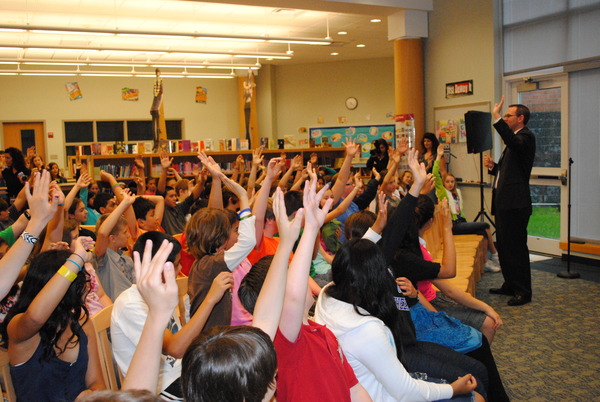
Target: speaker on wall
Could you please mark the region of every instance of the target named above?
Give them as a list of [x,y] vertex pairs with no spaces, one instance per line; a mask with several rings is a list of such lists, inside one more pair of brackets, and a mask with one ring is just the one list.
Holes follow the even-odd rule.
[[468,153],[480,153],[492,148],[491,113],[478,111],[468,111],[465,115],[465,124],[467,143],[467,149]]

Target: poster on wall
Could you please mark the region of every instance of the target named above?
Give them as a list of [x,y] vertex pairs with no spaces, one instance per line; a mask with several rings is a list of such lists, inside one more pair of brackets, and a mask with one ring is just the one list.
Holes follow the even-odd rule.
[[201,87],[196,87],[195,102],[195,103],[199,103],[206,104],[207,102],[207,88]]
[[310,128],[310,141],[317,147],[321,146],[326,147],[343,147],[342,142],[345,142],[347,138],[351,138],[361,145],[361,158],[369,158],[372,147],[372,142],[378,139],[382,138],[389,142],[394,147],[396,146],[395,135],[394,137],[395,126],[391,124],[387,125],[360,126],[346,127],[337,127],[315,128]]
[[[446,120],[438,120],[436,123],[436,135],[441,143],[458,143],[460,134],[459,125],[460,127],[459,121],[452,119]],[[463,124],[464,127],[464,121]],[[465,136],[466,139],[466,133]]]
[[122,88],[122,100],[125,101],[132,101],[137,102],[139,99],[139,91],[138,89],[128,88]]
[[77,82],[68,82],[65,84],[66,90],[69,95],[69,99],[72,101],[82,99],[82,93],[80,88]]

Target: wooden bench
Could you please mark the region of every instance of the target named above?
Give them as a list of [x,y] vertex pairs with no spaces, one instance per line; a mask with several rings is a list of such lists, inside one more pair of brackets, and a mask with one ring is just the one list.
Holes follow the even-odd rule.
[[[486,251],[484,237],[480,235],[454,235],[453,238],[455,244],[457,265],[456,275],[454,278],[448,279],[452,284],[476,297],[476,285],[479,281],[483,272],[485,261],[485,255]],[[438,206],[436,206],[433,225],[422,235],[427,244],[427,248],[435,262],[441,262],[443,254],[443,223],[439,216],[440,212]]]

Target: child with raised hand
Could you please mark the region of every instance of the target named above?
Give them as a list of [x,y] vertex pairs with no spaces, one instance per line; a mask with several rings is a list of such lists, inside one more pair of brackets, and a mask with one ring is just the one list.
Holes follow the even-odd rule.
[[53,250],[42,253],[34,258],[26,275],[19,300],[10,312],[6,320],[9,346],[8,350],[11,366],[11,374],[18,400],[73,400],[105,387],[101,370],[95,331],[85,308],[84,299],[87,288],[87,274],[82,269],[82,265],[93,257],[87,250],[93,246],[93,239],[86,237],[81,237],[76,241],[73,253],[65,251]]
[[[226,214],[222,209],[212,208],[205,208],[195,213],[187,224],[185,231],[190,253],[197,259],[190,271],[188,289],[191,305],[190,314],[194,313],[207,294],[213,280],[220,272],[232,272],[244,261],[256,243],[255,232],[255,218],[251,212],[246,191],[243,187],[228,178],[214,167],[212,163],[205,163],[205,154],[201,159],[210,172],[229,188],[240,199],[239,230],[232,226]],[[214,308],[205,326],[210,327],[216,325],[227,325],[231,322],[232,308],[231,294],[226,294],[223,298]]]
[[50,174],[46,171],[35,174],[35,186],[32,188],[29,183],[25,183],[25,193],[30,210],[30,216],[23,232],[17,234],[18,238],[14,239],[13,227],[6,228],[6,236],[8,239],[7,243],[12,246],[0,261],[0,299],[3,299],[12,287],[35,244],[39,241],[38,237],[47,224],[54,215],[58,207],[59,201],[59,194],[52,195],[49,202]]
[[131,207],[136,197],[125,190],[122,195],[122,199],[118,206],[109,214],[103,215],[98,221],[96,226],[97,242],[96,240],[95,253],[98,264],[97,273],[104,290],[111,300],[115,300],[123,291],[127,289],[135,282],[133,262],[131,258],[124,253],[122,249],[127,247],[130,237],[130,233],[127,220],[123,217],[123,213]]
[[[178,399],[182,397],[180,384],[181,368],[181,359],[190,343],[200,334],[213,307],[231,287],[232,281],[232,275],[228,272],[223,272],[216,276],[212,283],[205,299],[187,323],[182,326],[177,309],[171,309],[167,325],[162,327],[163,337],[161,347],[160,366],[157,385],[154,391],[166,398]],[[136,284],[123,292],[115,301],[111,318],[111,326],[112,348],[115,359],[123,373],[128,374],[133,357],[146,322],[148,311],[148,306]],[[160,232],[150,231],[141,235],[134,246],[134,251],[138,253],[147,252],[147,244],[152,244],[151,253],[157,254],[161,253],[159,246],[166,240],[173,245],[168,248],[169,253],[167,259],[174,267],[176,275],[181,267],[179,263],[181,246],[172,236]]]

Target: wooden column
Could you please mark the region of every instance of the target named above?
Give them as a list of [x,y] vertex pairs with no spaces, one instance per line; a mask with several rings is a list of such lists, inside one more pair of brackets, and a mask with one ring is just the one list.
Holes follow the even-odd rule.
[[424,131],[424,77],[423,54],[423,45],[421,37],[413,39],[400,39],[394,41],[394,68],[395,90],[395,114],[413,114],[415,119],[416,137],[416,143],[420,144]]

